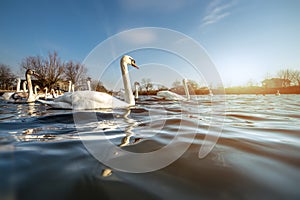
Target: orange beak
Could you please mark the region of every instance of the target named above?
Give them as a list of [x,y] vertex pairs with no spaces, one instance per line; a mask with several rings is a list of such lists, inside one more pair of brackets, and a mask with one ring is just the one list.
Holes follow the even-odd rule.
[[134,63],[133,62],[132,66],[138,69],[140,68]]

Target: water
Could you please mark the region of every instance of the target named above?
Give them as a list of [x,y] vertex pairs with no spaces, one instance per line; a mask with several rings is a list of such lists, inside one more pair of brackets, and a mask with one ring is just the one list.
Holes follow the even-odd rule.
[[[215,95],[213,105],[210,98],[205,96],[193,97],[197,99],[190,102],[170,102],[154,100],[150,97],[143,97],[137,104],[136,108],[129,110],[101,110],[90,112],[73,112],[69,110],[54,110],[42,104],[14,104],[0,101],[0,199],[126,199],[130,198],[137,199],[300,199],[299,185],[300,179],[300,115],[299,111],[300,99],[298,95],[265,96],[245,95],[234,95],[226,96],[226,113],[221,109],[214,112],[214,107],[222,107],[222,97]],[[174,136],[179,134],[176,141],[179,144],[186,144],[190,145],[180,158],[161,169],[146,173],[129,173],[113,169],[97,160],[86,145],[86,140],[101,145],[108,142],[100,136],[104,133],[113,145],[129,152],[134,152],[139,154],[156,151],[173,142]],[[219,137],[216,144],[210,153],[200,160],[199,155],[200,147],[205,144],[206,136]],[[97,120],[84,121],[78,126],[75,115],[80,116],[95,116]],[[137,168],[152,164],[146,160],[136,165]],[[104,169],[111,169],[113,173],[109,176],[102,175]],[[102,155],[116,152],[96,152]],[[223,130],[220,136],[218,132],[223,123]],[[168,155],[162,154],[166,160]],[[169,154],[176,153],[174,149]],[[209,128],[216,126],[208,132]]]

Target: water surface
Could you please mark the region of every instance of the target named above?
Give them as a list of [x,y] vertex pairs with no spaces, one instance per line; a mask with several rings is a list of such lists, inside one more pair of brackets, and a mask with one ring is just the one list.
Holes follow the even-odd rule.
[[[82,126],[77,126],[74,122],[74,110],[54,110],[42,104],[16,104],[0,101],[0,199],[126,199],[130,198],[139,199],[300,199],[299,185],[300,179],[300,115],[299,111],[300,99],[298,95],[283,95],[279,96],[271,95],[262,96],[250,95],[232,95],[226,96],[226,112],[213,112],[213,106],[222,106],[221,98],[217,95],[212,97],[215,103],[211,103],[210,97],[204,96],[193,96],[194,100],[189,102],[171,102],[155,100],[151,97],[143,97],[137,102],[137,106],[129,110],[104,110],[90,111],[96,116],[97,122],[87,123]],[[82,141],[100,138],[99,132],[92,129],[95,124],[110,140],[113,144],[129,152],[142,153],[156,151],[169,144],[177,133],[181,134],[179,138],[181,143],[189,143],[189,147],[180,158],[168,166],[156,171],[145,173],[128,173],[112,169],[112,174],[106,177],[102,175],[103,170],[109,168],[97,160],[88,150]],[[214,148],[205,158],[199,159],[198,154],[207,134],[218,135],[214,129],[208,133],[209,128],[216,122],[223,124],[223,129]],[[76,111],[82,115],[86,112]]]

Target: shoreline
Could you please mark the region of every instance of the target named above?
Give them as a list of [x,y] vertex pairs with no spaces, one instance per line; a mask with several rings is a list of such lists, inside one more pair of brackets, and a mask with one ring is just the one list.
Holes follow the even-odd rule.
[[[249,95],[264,95],[271,94],[275,95],[278,90],[281,94],[300,94],[300,86],[292,86],[284,88],[264,88],[256,86],[242,87],[237,86],[239,87],[233,87],[221,89],[212,89],[213,94],[216,95],[220,94],[231,95],[244,95],[242,94]],[[194,90],[190,90],[190,94],[193,95],[208,95],[209,91],[206,89],[196,89]],[[143,91],[139,91],[139,95],[157,95],[155,94],[159,91],[158,90],[154,90],[152,91],[147,91],[149,92]],[[173,88],[169,90],[176,93],[177,93],[181,95],[185,95],[183,88]],[[16,92],[16,90],[0,90],[0,96],[1,96],[6,92]]]

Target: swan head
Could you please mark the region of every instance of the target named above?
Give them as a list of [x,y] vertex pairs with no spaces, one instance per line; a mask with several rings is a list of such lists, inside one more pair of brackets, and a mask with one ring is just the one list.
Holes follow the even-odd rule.
[[139,69],[139,68],[136,64],[134,59],[130,56],[126,55],[124,55],[121,59],[121,63],[128,64],[126,65],[130,65],[138,69]]
[[28,69],[26,72],[26,75],[32,75],[36,74],[35,71],[35,70]]
[[140,86],[140,83],[138,82],[134,82],[135,87],[136,86]]

